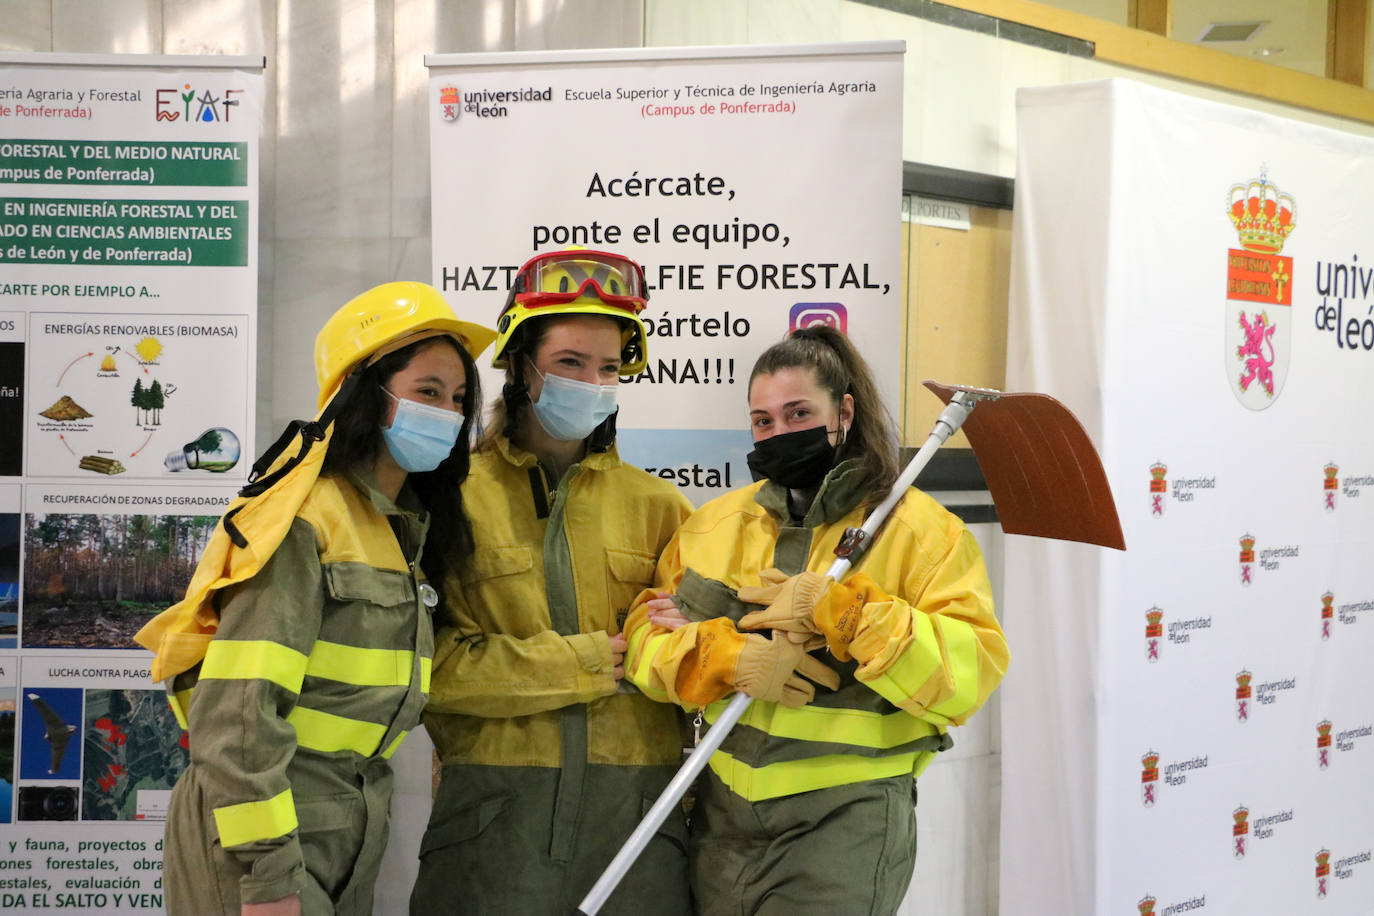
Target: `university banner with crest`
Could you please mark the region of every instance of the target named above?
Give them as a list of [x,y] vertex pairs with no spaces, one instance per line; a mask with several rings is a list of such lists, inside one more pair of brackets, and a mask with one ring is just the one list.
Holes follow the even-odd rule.
[[[651,296],[643,316],[649,335],[647,368],[621,383],[618,444],[623,458],[675,483],[697,504],[752,481],[743,456],[750,450],[745,389],[754,358],[793,327],[827,324],[848,332],[871,364],[891,410],[900,417],[901,264],[900,251],[902,40],[821,45],[611,49],[428,56],[434,280],[463,318],[495,324],[514,273],[532,254],[576,245],[626,254],[644,265]],[[501,391],[495,373],[483,377],[487,393]]]
[[1122,80],[1019,91],[1008,388],[1048,392],[1075,409],[1102,452],[1125,532],[1127,552],[1012,537],[1006,546],[1005,623],[1016,656],[1003,690],[1003,779],[1000,899],[1005,914],[1367,913],[1374,892],[1374,665],[1374,430],[1362,399],[1374,385],[1374,139],[1178,95]]
[[0,53],[0,839],[0,912],[162,912],[162,832],[171,789],[189,761],[189,741],[150,673],[151,655],[131,638],[152,616],[182,597],[200,551],[253,461],[257,297],[258,141],[263,98],[262,57]]

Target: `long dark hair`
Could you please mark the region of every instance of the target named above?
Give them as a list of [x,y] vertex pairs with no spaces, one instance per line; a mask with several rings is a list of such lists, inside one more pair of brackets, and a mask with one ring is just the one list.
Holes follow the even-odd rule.
[[390,403],[383,389],[395,373],[404,368],[421,349],[441,341],[452,347],[462,359],[467,386],[462,403],[463,422],[458,439],[448,457],[433,471],[408,473],[407,482],[429,515],[430,525],[420,565],[432,586],[442,594],[447,575],[456,572],[459,563],[473,552],[474,542],[471,525],[463,509],[461,486],[469,471],[471,433],[482,403],[479,379],[474,359],[454,338],[444,335],[426,338],[388,354],[361,371],[361,378],[353,385],[334,422],[334,431],[320,473],[337,474],[375,463],[384,445],[379,429]]
[[836,462],[854,458],[859,460],[862,468],[861,484],[866,492],[864,506],[876,505],[887,495],[901,470],[898,461],[896,427],[880,397],[870,369],[848,338],[836,329],[824,325],[792,331],[784,340],[771,346],[760,355],[750,374],[749,391],[755,378],[789,368],[808,368],[814,370],[817,382],[838,409],[845,394],[851,394],[854,404],[853,421],[838,450]]
[[[506,358],[505,380],[500,397],[494,400],[491,406],[490,422],[480,438],[475,450],[484,451],[493,447],[497,439],[503,437],[514,442],[519,431],[525,411],[531,409],[531,399],[525,374],[550,330],[563,320],[579,317],[576,313],[565,316],[555,316],[527,319],[512,334],[503,351]],[[612,413],[588,435],[587,442],[588,452],[604,452],[614,442],[616,430],[616,413]],[[609,318],[622,328],[621,322],[609,316],[597,316]]]

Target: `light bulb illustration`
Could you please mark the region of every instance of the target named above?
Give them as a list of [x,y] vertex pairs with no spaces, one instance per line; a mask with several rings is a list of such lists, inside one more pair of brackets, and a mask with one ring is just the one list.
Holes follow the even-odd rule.
[[171,471],[180,471],[188,469],[198,469],[221,473],[233,468],[239,461],[241,450],[239,439],[231,430],[221,427],[215,427],[207,430],[196,439],[179,449],[168,453],[164,460],[165,467]]

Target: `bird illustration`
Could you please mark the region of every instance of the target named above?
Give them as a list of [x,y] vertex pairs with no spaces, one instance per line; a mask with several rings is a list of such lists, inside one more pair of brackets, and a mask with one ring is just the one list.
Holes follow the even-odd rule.
[[45,738],[51,746],[52,755],[49,773],[56,774],[60,768],[69,740],[76,731],[76,726],[67,724],[54,709],[35,693],[28,693],[27,697],[41,715],[45,725]]

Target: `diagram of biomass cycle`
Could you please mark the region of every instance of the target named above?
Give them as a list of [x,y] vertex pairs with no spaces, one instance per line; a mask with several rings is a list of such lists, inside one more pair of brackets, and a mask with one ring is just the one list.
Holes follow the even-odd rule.
[[96,314],[36,312],[30,314],[27,393],[28,447],[26,466],[30,477],[194,478],[204,475],[242,477],[246,471],[243,448],[249,412],[242,380],[250,373],[248,318],[243,315]]

